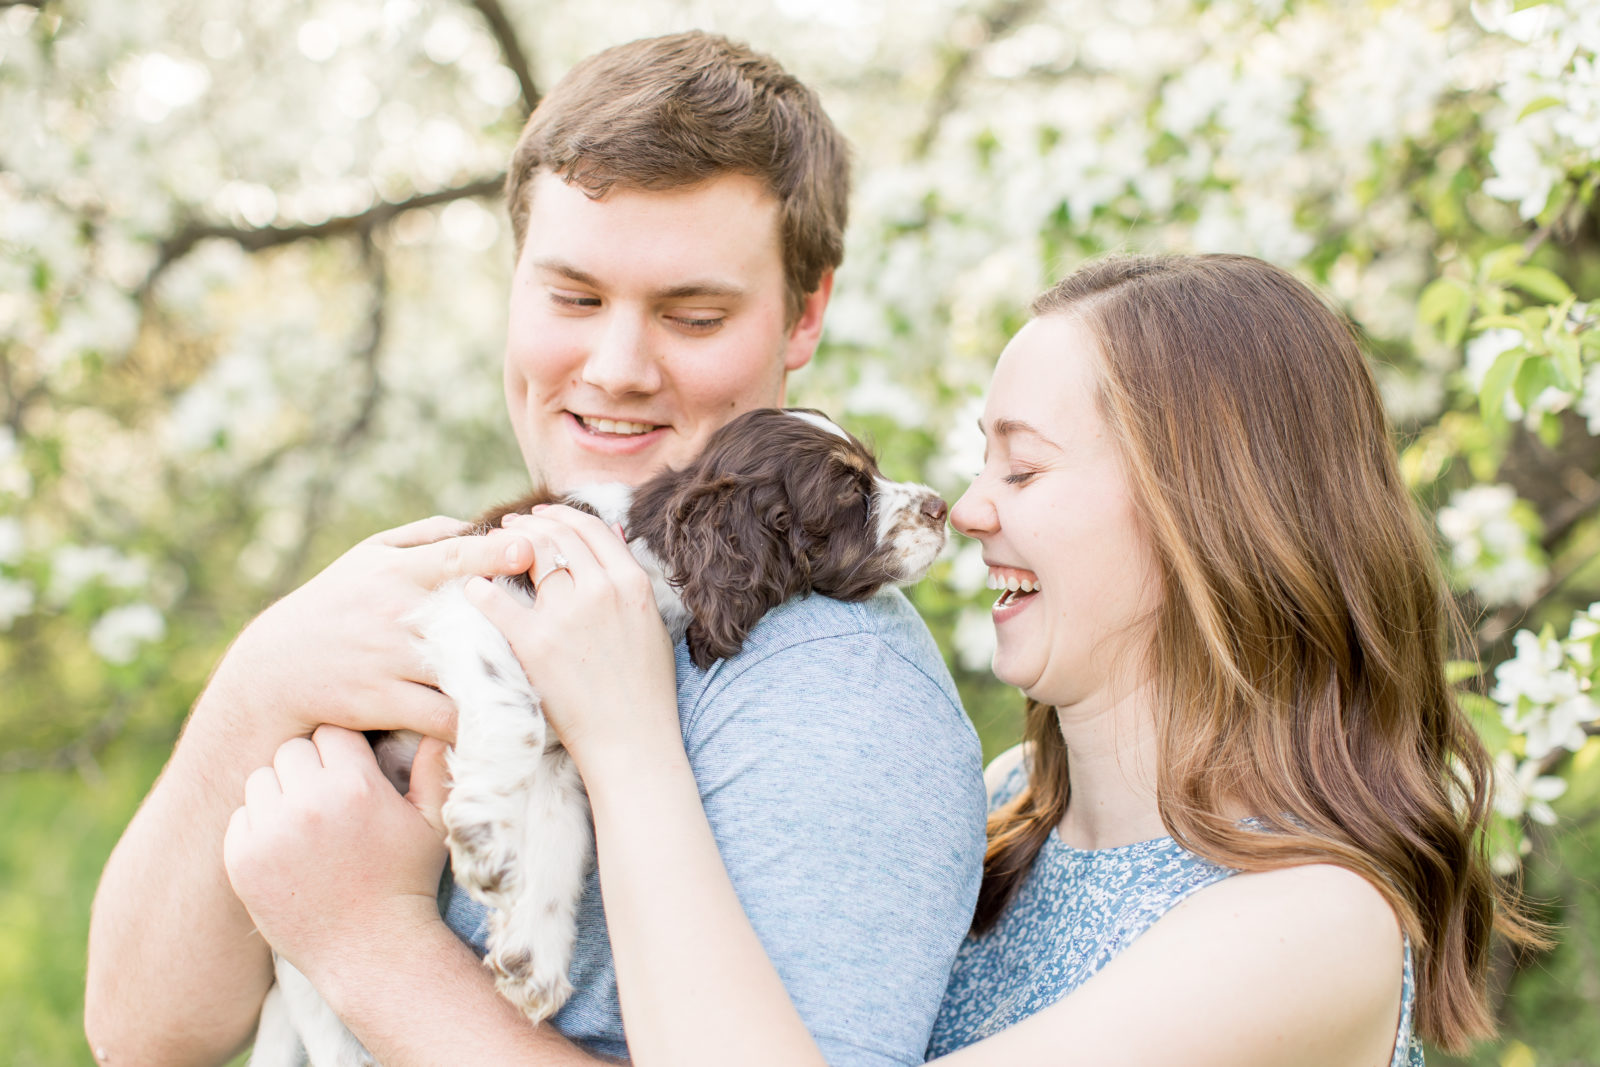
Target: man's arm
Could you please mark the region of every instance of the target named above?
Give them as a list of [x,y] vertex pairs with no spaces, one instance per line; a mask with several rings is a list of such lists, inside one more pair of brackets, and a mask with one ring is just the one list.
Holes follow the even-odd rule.
[[496,992],[490,973],[438,917],[436,892],[445,856],[439,814],[446,793],[442,743],[425,740],[414,765],[411,795],[400,797],[381,774],[369,745],[359,733],[324,725],[307,738],[294,738],[279,747],[272,764],[255,770],[246,781],[245,804],[232,814],[224,840],[223,860],[232,885],[262,937],[302,971],[354,1033],[385,1067],[449,1067],[469,1063],[588,1067],[597,1062],[547,1026],[536,1028]]
[[447,699],[426,685],[404,619],[433,587],[454,575],[514,573],[532,564],[527,542],[507,532],[439,541],[463,530],[454,520],[432,518],[366,540],[245,628],[200,696],[171,759],[106,863],[91,917],[85,1011],[86,1035],[101,1062],[182,1067],[223,1062],[249,1040],[271,974],[269,952],[230,886],[222,862],[222,835],[252,770],[270,763],[279,744],[328,721],[356,728],[408,728],[447,738],[453,731],[453,709]]

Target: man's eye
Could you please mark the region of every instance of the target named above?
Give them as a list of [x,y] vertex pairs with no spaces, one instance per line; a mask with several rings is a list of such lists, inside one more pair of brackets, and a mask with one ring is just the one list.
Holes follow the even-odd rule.
[[588,308],[600,306],[600,300],[596,297],[574,294],[567,294],[553,291],[549,294],[552,301],[561,306],[575,308]]
[[692,331],[707,332],[715,329],[723,324],[724,318],[720,316],[705,317],[697,316],[670,316],[671,321],[681,327]]
[[1021,471],[1008,474],[1003,478],[1007,484],[1018,485],[1024,484],[1036,475],[1037,471]]

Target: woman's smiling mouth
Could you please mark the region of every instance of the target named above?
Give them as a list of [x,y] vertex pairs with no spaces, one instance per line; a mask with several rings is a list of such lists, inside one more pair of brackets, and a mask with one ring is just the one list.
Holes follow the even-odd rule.
[[996,602],[996,607],[1013,603],[1042,590],[1042,583],[1035,573],[1014,568],[990,566],[987,583],[988,589],[1001,591],[1001,595]]

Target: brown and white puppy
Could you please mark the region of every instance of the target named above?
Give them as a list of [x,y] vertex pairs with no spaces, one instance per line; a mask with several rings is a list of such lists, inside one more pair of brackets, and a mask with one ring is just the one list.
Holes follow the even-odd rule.
[[[919,580],[945,545],[946,504],[928,487],[886,480],[866,447],[817,411],[762,409],[740,416],[713,434],[700,456],[683,470],[668,470],[635,489],[617,483],[589,487],[560,499],[538,493],[496,509],[480,520],[484,531],[541,503],[568,503],[624,526],[632,552],[651,577],[658,606],[674,639],[686,638],[690,656],[701,669],[737,653],[763,614],[789,598],[814,593],[848,601],[863,600],[888,584]],[[486,962],[501,992],[535,1022],[554,1014],[572,992],[568,977],[577,908],[593,851],[586,797],[574,764],[544,721],[537,693],[503,636],[464,598],[462,581],[444,585],[415,617],[425,660],[458,709],[458,736],[448,759],[453,787],[443,811],[455,879],[492,910]],[[291,964],[275,959],[278,982],[264,1003],[252,1067],[289,1067],[300,1062],[302,1046],[312,1067],[371,1067],[374,1061]],[[418,736],[397,732],[374,740],[384,771],[403,792]],[[532,584],[525,575],[497,581],[533,602]]]

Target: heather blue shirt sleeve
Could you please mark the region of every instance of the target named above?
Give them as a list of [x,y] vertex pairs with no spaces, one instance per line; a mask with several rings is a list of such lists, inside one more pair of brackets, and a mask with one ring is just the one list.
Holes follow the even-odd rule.
[[970,923],[982,861],[984,809],[980,750],[942,667],[930,672],[911,627],[927,640],[920,621],[897,595],[861,610],[853,628],[843,618],[817,636],[784,642],[742,671],[736,659],[707,684],[684,720],[686,745],[707,813],[735,889],[799,1012],[833,1065],[920,1064],[956,951]]
[[[701,673],[678,648],[679,709],[685,744],[710,824],[737,895],[803,1019],[833,1067],[884,1067],[921,1063],[956,952],[968,928],[981,872],[985,803],[979,745],[927,630],[902,596],[892,591],[859,605],[812,597],[770,611],[738,655]],[[562,1032],[601,1053],[626,1054],[597,878],[592,875],[581,909],[572,977],[577,991],[554,1020]],[[447,915],[454,929],[481,946],[486,924],[481,908],[457,891]]]

